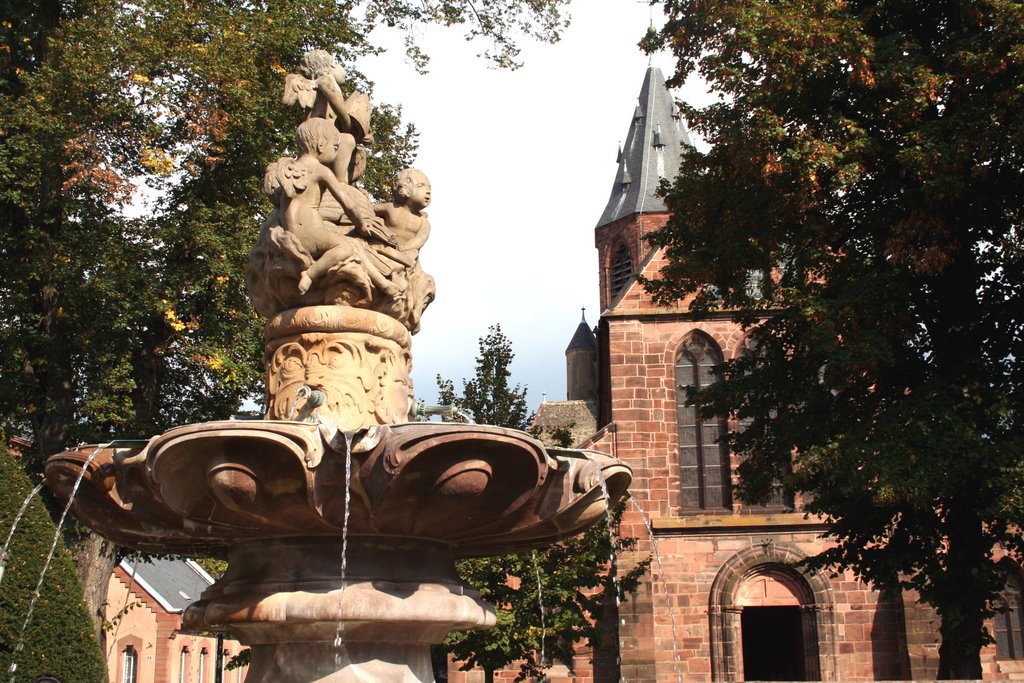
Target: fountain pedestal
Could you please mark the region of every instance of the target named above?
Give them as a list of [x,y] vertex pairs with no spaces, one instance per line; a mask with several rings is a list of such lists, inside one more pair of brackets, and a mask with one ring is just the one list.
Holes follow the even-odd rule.
[[[350,307],[321,305],[290,309],[273,316],[265,327],[267,387],[266,418],[273,420],[308,419],[314,410],[320,420],[348,432],[376,425],[400,423],[406,420],[414,402],[411,378],[410,335],[404,326],[389,316],[377,312]],[[313,405],[300,396],[302,386],[321,391],[322,403]]]
[[255,683],[286,681],[319,681],[335,683],[354,681],[407,682],[432,680],[429,647],[453,631],[494,626],[494,612],[480,600],[478,592],[461,582],[455,572],[451,548],[442,544],[403,539],[352,537],[347,544],[345,577],[341,578],[342,543],[321,538],[276,540],[238,544],[230,550],[230,571],[184,612],[184,627],[192,629],[226,629],[252,649],[247,681]]

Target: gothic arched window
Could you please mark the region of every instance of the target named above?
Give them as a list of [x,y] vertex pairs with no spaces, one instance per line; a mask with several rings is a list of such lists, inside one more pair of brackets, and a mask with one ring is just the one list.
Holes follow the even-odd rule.
[[631,280],[633,273],[632,257],[629,250],[625,244],[621,244],[614,253],[611,260],[609,272],[610,299],[618,296]]
[[187,646],[181,648],[179,655],[179,683],[187,683],[189,679],[188,671],[189,665],[189,650]]
[[[767,500],[759,504],[745,504],[739,512],[744,513],[762,513],[767,510],[792,510],[795,506],[794,496],[791,492],[782,490],[777,479],[776,487]],[[749,337],[744,340],[739,352],[742,356],[751,353],[755,350],[755,342]],[[752,426],[753,418],[739,418],[737,426],[740,433]],[[786,466],[780,474],[783,478],[792,473],[792,466]],[[741,463],[746,457],[740,453],[739,458]]]
[[199,656],[198,677],[198,683],[206,683],[206,678],[207,658],[208,652],[205,647],[200,650]]
[[1024,659],[1024,629],[1022,629],[1022,589],[1021,580],[1015,575],[1011,574],[1008,579],[1001,600],[1003,609],[995,615],[995,635],[998,659]]
[[677,417],[680,457],[681,502],[684,509],[706,510],[710,509],[731,510],[732,504],[729,457],[724,441],[727,425],[725,417],[706,419],[699,418],[694,407],[686,406],[687,392],[692,388],[705,388],[717,380],[712,368],[723,360],[721,352],[715,343],[705,335],[696,332],[683,344],[676,362]]

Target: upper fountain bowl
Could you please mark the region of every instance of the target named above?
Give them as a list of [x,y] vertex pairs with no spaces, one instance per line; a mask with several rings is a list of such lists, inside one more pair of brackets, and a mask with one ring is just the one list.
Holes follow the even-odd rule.
[[139,449],[105,449],[90,459],[95,448],[79,447],[53,456],[46,465],[47,482],[60,497],[67,498],[83,467],[88,469],[72,508],[79,519],[118,543],[145,551],[225,556],[232,545],[251,539],[323,536],[339,537],[349,512],[347,533],[361,537],[418,539],[446,544],[455,556],[479,556],[536,548],[577,533],[594,523],[624,495],[631,478],[629,467],[601,453],[547,448],[524,432],[489,426],[426,422],[384,425],[361,431],[354,437],[314,423],[283,421],[222,421],[179,427],[154,438]]

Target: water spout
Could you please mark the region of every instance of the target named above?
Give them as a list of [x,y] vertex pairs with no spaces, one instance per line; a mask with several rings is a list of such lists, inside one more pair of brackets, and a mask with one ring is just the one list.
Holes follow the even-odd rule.
[[[59,542],[62,530],[79,488],[92,462],[103,450],[112,446],[117,441],[113,441],[97,447],[87,458],[80,471],[57,524],[53,539],[38,580],[29,603],[28,610],[13,651],[15,656],[24,649],[25,634],[31,622],[36,604],[40,595],[42,585]],[[8,671],[11,675],[10,682],[14,683],[17,666],[17,661],[12,661]]]
[[5,568],[8,561],[8,550],[15,532],[32,499],[38,494],[45,484],[41,482],[37,485],[25,499],[14,518],[13,523],[10,529],[0,554],[0,583],[2,583]]
[[545,648],[546,631],[545,614],[543,599],[541,575],[536,551],[532,551],[532,558],[534,567],[537,586],[537,595],[538,605],[541,622],[541,642],[540,663],[542,667],[546,659]]
[[[345,445],[345,473],[344,506],[342,530],[342,543],[340,565],[340,574],[339,605],[344,607],[344,595],[346,588],[346,581],[348,554],[348,532],[351,508],[352,451],[353,435],[344,431]],[[344,620],[338,620],[337,631],[335,639],[336,655],[336,663],[339,664],[344,647]]]
[[[600,465],[593,457],[587,453],[587,457],[595,467],[600,488],[606,502],[604,515],[604,519],[610,544],[609,567],[608,572],[615,599],[616,615],[619,614],[621,603],[620,592],[617,577],[617,559],[616,546],[612,524],[611,507],[612,502],[604,475]],[[621,683],[626,683],[626,678],[621,675],[621,654],[624,648],[624,642],[620,634],[618,651],[615,664],[619,667]]]

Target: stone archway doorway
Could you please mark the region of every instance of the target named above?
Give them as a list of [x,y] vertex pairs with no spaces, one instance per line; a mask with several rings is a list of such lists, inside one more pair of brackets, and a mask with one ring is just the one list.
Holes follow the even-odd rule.
[[740,638],[741,642],[743,681],[804,681],[818,678],[816,671],[812,677],[808,677],[808,635],[805,631],[805,621],[802,612],[810,597],[803,582],[795,575],[771,566],[762,566],[747,574],[740,584],[736,597],[736,605],[740,610]]
[[709,598],[712,681],[773,680],[836,680],[834,629],[831,592],[827,580],[817,572],[799,571],[793,566],[805,557],[795,548],[769,542],[742,550],[725,562],[713,582]]
[[743,667],[743,680],[748,681],[807,681],[804,660],[804,638],[799,607],[778,606],[774,607],[747,607],[741,611],[741,624]]

